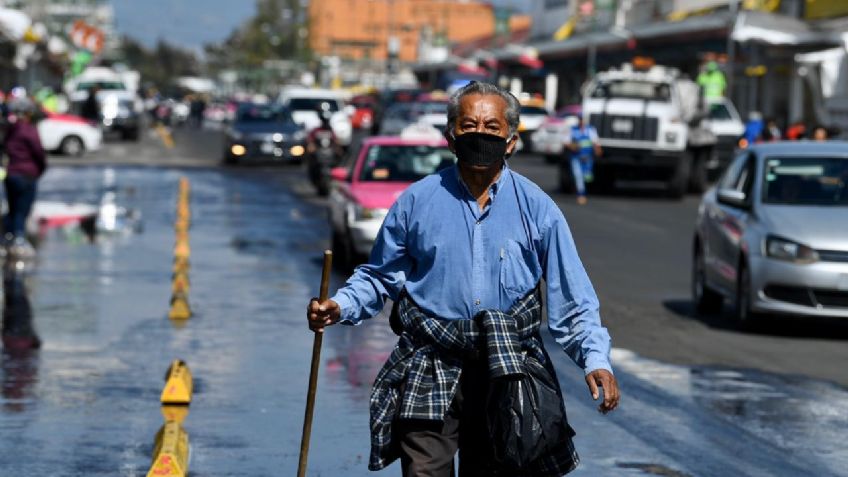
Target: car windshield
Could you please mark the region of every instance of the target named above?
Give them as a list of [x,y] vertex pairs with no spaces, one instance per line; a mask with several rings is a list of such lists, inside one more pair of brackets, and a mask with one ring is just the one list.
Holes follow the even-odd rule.
[[277,106],[252,104],[250,105],[242,105],[238,111],[237,122],[289,122],[293,121],[289,112],[285,109]]
[[662,102],[666,102],[670,101],[670,89],[668,84],[634,80],[615,80],[598,84],[593,91],[591,96],[594,98],[617,98],[640,99]]
[[399,103],[389,107],[386,111],[385,116],[386,119],[399,119],[406,120],[411,118],[412,113],[413,109],[411,103]]
[[88,91],[95,87],[102,90],[122,90],[126,89],[123,83],[119,81],[92,81],[90,82],[85,82],[81,83],[77,86],[77,90],[83,90]]
[[548,113],[544,108],[535,106],[522,106],[520,110],[520,115],[547,115]]
[[448,102],[442,102],[434,101],[432,102],[425,102],[415,103],[415,108],[416,112],[420,115],[440,114],[447,115],[447,108]]
[[732,120],[733,117],[728,109],[724,104],[719,103],[715,103],[710,105],[709,118],[713,120]]
[[329,110],[334,112],[338,111],[338,103],[335,99],[329,98],[292,98],[289,102],[289,109],[296,111],[317,111],[321,107],[322,103],[327,103],[329,106]]
[[453,153],[445,146],[409,145],[373,145],[368,149],[366,158],[360,173],[360,180],[366,182],[413,182],[453,164],[455,160]]
[[835,205],[848,206],[848,158],[816,157],[780,157],[767,159],[764,171],[763,203],[771,204],[798,205]]

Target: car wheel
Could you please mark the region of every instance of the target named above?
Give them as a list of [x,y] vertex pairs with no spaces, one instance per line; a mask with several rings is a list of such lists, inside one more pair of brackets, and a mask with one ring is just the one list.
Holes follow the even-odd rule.
[[709,287],[706,281],[706,271],[702,249],[698,246],[693,256],[692,273],[692,296],[697,314],[713,314],[721,311],[723,303],[723,297],[714,290]]
[[85,147],[83,142],[80,137],[74,136],[68,136],[62,140],[60,147],[61,152],[67,156],[78,157],[82,156],[85,151]]
[[758,317],[751,309],[751,288],[750,273],[747,266],[743,263],[739,268],[734,307],[734,317],[737,323],[744,328],[748,328],[756,322]]

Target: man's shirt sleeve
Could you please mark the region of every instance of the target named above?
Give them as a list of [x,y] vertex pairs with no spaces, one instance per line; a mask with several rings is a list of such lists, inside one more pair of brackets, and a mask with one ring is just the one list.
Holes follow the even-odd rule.
[[541,257],[547,285],[547,304],[549,329],[557,342],[564,350],[586,373],[599,369],[605,369],[612,372],[609,357],[611,342],[607,329],[601,325],[598,299],[592,285],[578,256],[572,236],[564,217],[559,209],[552,205],[547,219],[548,225],[542,230],[545,256]]
[[341,324],[357,324],[363,319],[371,318],[382,310],[388,298],[396,300],[404,284],[411,262],[406,250],[406,221],[401,198],[392,207],[384,220],[371,252],[369,263],[358,266],[342,288],[332,298],[341,308]]

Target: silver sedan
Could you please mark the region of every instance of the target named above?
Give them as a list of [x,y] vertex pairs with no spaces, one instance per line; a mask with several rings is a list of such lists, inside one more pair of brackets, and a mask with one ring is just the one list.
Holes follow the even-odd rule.
[[742,323],[748,323],[766,313],[842,318],[848,318],[848,141],[806,142],[756,144],[735,158],[717,185],[705,194],[700,204],[693,246],[693,266],[692,293],[697,310],[704,313],[720,311],[726,299],[733,304],[735,317]]

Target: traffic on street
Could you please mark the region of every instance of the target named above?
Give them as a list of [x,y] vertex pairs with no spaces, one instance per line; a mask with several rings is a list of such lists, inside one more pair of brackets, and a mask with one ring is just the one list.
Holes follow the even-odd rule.
[[[208,4],[228,30],[200,42],[163,31],[155,42],[129,20],[154,8],[91,0],[68,20],[55,6],[74,2],[0,2],[2,180],[2,347],[0,351],[0,475],[31,476],[525,476],[848,476],[848,124],[844,124],[845,36],[829,30],[848,21],[848,10],[806,2],[777,2],[781,7],[725,1],[703,10],[681,2],[662,16],[642,18],[628,1],[526,2],[352,2],[349,18],[334,18],[338,0],[260,0],[251,8]],[[729,33],[701,25],[732,21]],[[676,40],[691,59],[666,50]],[[406,16],[406,28],[389,28]]]

